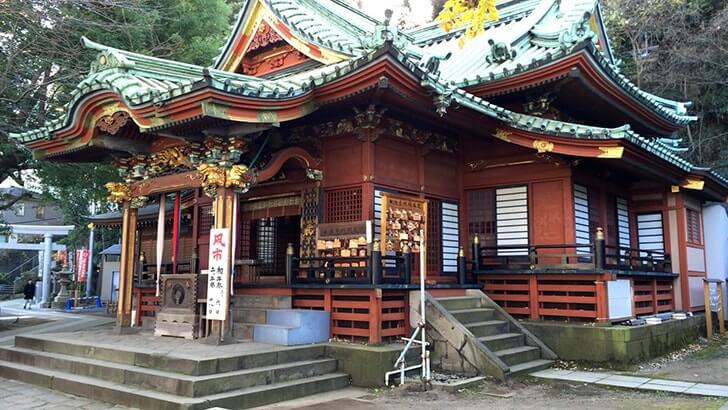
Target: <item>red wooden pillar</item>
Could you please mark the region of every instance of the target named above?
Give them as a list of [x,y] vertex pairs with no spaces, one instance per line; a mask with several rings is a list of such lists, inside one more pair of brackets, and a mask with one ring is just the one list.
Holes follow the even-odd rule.
[[381,342],[382,336],[382,325],[381,321],[382,315],[381,316],[382,308],[382,289],[373,289],[370,294],[370,304],[369,302],[370,310],[369,335],[369,342],[377,344]]
[[652,308],[652,312],[655,314],[659,313],[658,312],[658,307],[657,286],[657,279],[652,277],[651,282],[651,290]]
[[595,281],[596,314],[596,322],[605,322],[609,320],[608,313],[608,303],[607,286],[607,282],[601,277]]
[[330,337],[333,337],[334,328],[335,324],[333,311],[332,306],[332,289],[322,289],[323,293],[323,307],[324,311],[329,312],[330,318]]
[[536,320],[540,318],[539,309],[538,280],[536,273],[529,276],[529,283],[528,281],[529,289],[528,293],[529,297],[529,311],[530,319]]

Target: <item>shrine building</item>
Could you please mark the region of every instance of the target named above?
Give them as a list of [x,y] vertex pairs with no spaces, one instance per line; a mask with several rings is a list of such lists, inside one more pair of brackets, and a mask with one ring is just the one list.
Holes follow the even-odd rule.
[[[429,294],[449,305],[480,290],[510,317],[535,321],[612,323],[667,312],[704,311],[703,279],[708,275],[705,228],[713,224],[703,208],[727,202],[728,178],[684,159],[679,132],[699,119],[690,113],[690,102],[672,101],[640,89],[619,71],[597,0],[542,0],[498,1],[499,20],[487,23],[482,34],[459,45],[464,29],[445,32],[434,22],[404,31],[379,16],[370,16],[338,0],[246,0],[216,60],[207,68],[125,51],[84,38],[82,44],[98,53],[86,78],[78,84],[64,114],[43,127],[12,135],[42,161],[113,163],[120,180],[107,186],[122,215],[96,218],[96,225],[118,226],[122,234],[117,324],[154,327],[161,334],[202,338],[229,327],[250,339],[261,320],[238,304],[227,314],[229,300],[273,297],[286,301],[285,308],[328,312],[328,338],[378,344],[410,334],[412,291],[418,288],[421,259]],[[223,232],[229,255],[223,262],[210,260],[213,228]],[[174,325],[162,313],[175,306],[188,311],[188,327]],[[207,295],[210,276],[222,286],[218,296]],[[228,279],[213,272],[230,272],[233,297],[224,295]],[[212,313],[226,317],[222,326],[207,319]],[[454,309],[465,324],[467,309]]]

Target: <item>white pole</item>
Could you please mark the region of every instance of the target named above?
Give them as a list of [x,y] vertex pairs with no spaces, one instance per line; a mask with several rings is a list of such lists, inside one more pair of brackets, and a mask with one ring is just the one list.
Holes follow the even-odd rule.
[[48,302],[50,298],[50,288],[51,284],[50,279],[51,259],[52,245],[52,234],[48,233],[44,234],[43,269],[42,292],[42,298],[41,302],[44,308]]
[[159,205],[157,227],[156,250],[156,287],[155,296],[160,296],[160,274],[163,256],[164,248],[165,224],[165,214],[166,210],[165,197],[165,193],[160,195]]
[[424,231],[420,229],[419,251],[420,249],[420,303],[421,321],[420,325],[422,329],[421,334],[422,372],[422,376],[423,382],[427,382],[429,377],[426,366],[427,352],[425,329],[426,325],[425,302],[425,283],[426,261],[424,237]]
[[94,228],[94,224],[90,222],[89,227],[90,231],[89,236],[89,246],[88,255],[86,284],[85,289],[85,293],[86,297],[91,297],[92,290],[91,286],[93,270],[93,263],[92,265],[93,258],[94,236],[95,229]]

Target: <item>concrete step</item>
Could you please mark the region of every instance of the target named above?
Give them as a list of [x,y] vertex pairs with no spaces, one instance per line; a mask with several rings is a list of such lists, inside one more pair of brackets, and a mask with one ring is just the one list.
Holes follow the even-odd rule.
[[256,323],[249,323],[233,322],[233,334],[236,339],[241,340],[251,340],[252,342],[253,336],[253,328]]
[[320,359],[287,363],[201,376],[192,376],[86,358],[53,353],[42,352],[14,347],[1,347],[0,352],[0,360],[83,376],[96,378],[111,382],[137,386],[175,395],[190,397],[197,397],[239,389],[322,375],[337,371],[337,361],[333,359]]
[[479,297],[463,296],[458,296],[454,297],[449,297],[435,298],[446,310],[450,311],[455,310],[477,308],[481,307],[481,301]]
[[265,343],[288,346],[327,342],[329,338],[329,312],[314,310],[292,309],[268,309],[266,316],[266,324],[255,324],[253,331],[253,341],[260,343]]
[[284,350],[279,349],[268,351],[243,354],[236,356],[208,358],[195,358],[161,355],[155,352],[143,352],[127,350],[104,346],[91,346],[71,341],[62,341],[45,339],[41,336],[36,337],[29,335],[15,337],[15,343],[16,347],[52,353],[56,353],[154,369],[162,371],[192,375],[206,375],[235,370],[280,364],[295,361],[301,361],[324,358],[326,348],[322,345],[300,346],[288,348]]
[[467,324],[466,327],[472,332],[475,337],[481,337],[504,333],[508,333],[509,327],[509,323],[505,321],[501,320],[488,320],[490,321],[476,322]]
[[267,308],[245,308],[235,307],[232,312],[233,322],[250,323],[257,323],[261,324],[266,323],[266,314]]
[[341,373],[335,373],[260,386],[256,386],[227,392],[199,397],[185,397],[143,389],[89,377],[15,363],[0,361],[0,377],[5,377],[63,392],[139,409],[206,409],[212,407],[234,408],[241,409],[264,405],[341,388],[349,385],[349,376]]
[[477,339],[492,351],[504,350],[505,349],[522,346],[525,344],[525,335],[520,333],[504,333],[488,336],[480,337]]
[[234,308],[246,308],[269,309],[288,309],[292,308],[292,297],[288,295],[234,295]]
[[482,322],[494,319],[495,310],[487,308],[472,308],[470,309],[453,310],[449,312],[457,319],[457,320],[466,325],[470,323]]
[[521,363],[516,365],[510,366],[510,376],[524,376],[531,373],[549,368],[552,366],[553,362],[552,360],[538,359],[532,361]]
[[502,361],[511,366],[535,360],[540,359],[540,350],[538,347],[528,346],[522,346],[496,351],[494,352]]

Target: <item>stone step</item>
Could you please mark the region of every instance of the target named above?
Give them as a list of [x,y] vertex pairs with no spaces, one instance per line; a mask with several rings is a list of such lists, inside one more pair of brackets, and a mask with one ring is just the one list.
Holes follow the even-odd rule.
[[233,335],[236,339],[241,340],[252,340],[253,336],[253,328],[256,323],[249,323],[233,322]]
[[191,397],[197,397],[261,385],[288,381],[302,378],[322,375],[337,371],[337,361],[333,359],[320,359],[287,363],[201,376],[191,376],[134,366],[54,353],[49,353],[14,347],[0,347],[0,360],[79,375],[127,385],[133,385],[176,395]]
[[522,363],[510,366],[510,376],[523,376],[537,371],[546,369],[551,367],[553,363],[553,360],[538,359],[531,361]]
[[254,323],[262,324],[266,323],[266,314],[267,308],[245,308],[235,307],[232,312],[233,322],[250,323],[256,324]]
[[290,309],[292,306],[292,297],[289,295],[234,295],[234,308],[246,308],[269,309]]
[[268,309],[266,316],[266,324],[254,324],[253,337],[253,342],[288,346],[327,342],[329,338],[329,312],[314,310],[292,309]]
[[495,310],[487,308],[470,308],[472,309],[451,310],[450,313],[459,321],[463,324],[466,325],[470,323],[481,322],[488,321],[494,319]]
[[535,360],[540,359],[540,350],[538,347],[528,346],[522,346],[496,351],[494,352],[502,361],[511,366]]
[[321,345],[301,346],[275,350],[254,352],[226,357],[202,358],[195,358],[175,356],[154,352],[134,351],[104,346],[94,346],[66,341],[52,340],[28,335],[15,337],[15,343],[16,347],[52,353],[56,353],[148,368],[162,371],[192,375],[205,375],[242,369],[280,364],[289,362],[309,360],[323,358],[325,354],[325,346]]
[[458,296],[454,297],[449,297],[435,298],[445,309],[449,311],[462,309],[466,309],[477,308],[481,307],[481,300],[479,297],[463,296]]
[[342,388],[349,384],[349,376],[341,373],[334,373],[261,386],[257,386],[216,394],[199,397],[184,397],[140,388],[59,371],[39,368],[0,360],[0,376],[75,395],[101,400],[134,408],[147,409],[206,409],[212,407],[218,407],[242,409],[259,406]]
[[501,320],[489,320],[491,321],[478,322],[470,323],[465,326],[472,332],[475,337],[481,337],[494,335],[496,334],[507,333],[509,329],[509,323],[505,321]]
[[504,350],[505,349],[522,346],[525,344],[525,335],[520,333],[503,333],[490,336],[479,337],[478,340],[492,351]]

